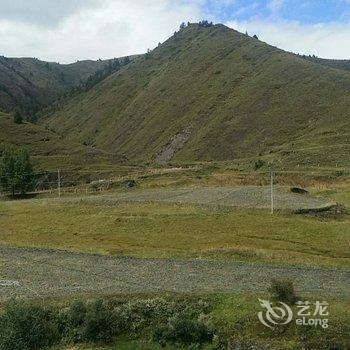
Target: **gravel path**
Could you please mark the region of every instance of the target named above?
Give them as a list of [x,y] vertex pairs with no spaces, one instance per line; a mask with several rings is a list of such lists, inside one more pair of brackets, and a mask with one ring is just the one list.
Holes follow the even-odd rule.
[[310,292],[325,295],[334,295],[349,296],[350,270],[332,269],[284,267],[236,262],[228,262],[196,260],[148,259],[112,257],[63,251],[32,248],[19,248],[0,246],[0,299],[5,299],[16,296],[34,297],[38,296],[45,297],[66,296],[87,293],[109,294],[116,293],[173,292],[200,293],[253,291],[266,291],[272,277],[287,277],[294,280],[297,291],[301,293]]
[[[112,204],[121,201],[129,201],[146,202],[150,201],[184,203],[189,203],[218,206],[217,205],[237,207],[254,208],[270,208],[271,202],[271,196],[270,187],[266,186],[239,186],[235,187],[213,187],[195,188],[173,189],[141,190],[133,190],[126,193],[115,195],[90,196],[84,198],[85,201],[107,203]],[[277,186],[274,191],[274,205],[276,209],[287,209],[291,210],[310,209],[315,209],[328,207],[333,204],[321,197],[315,197],[308,195],[291,193],[289,188]]]

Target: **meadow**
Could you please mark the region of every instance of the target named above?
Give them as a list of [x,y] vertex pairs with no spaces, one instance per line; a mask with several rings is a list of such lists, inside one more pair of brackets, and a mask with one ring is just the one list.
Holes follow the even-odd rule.
[[[232,172],[233,163],[215,170],[207,168],[166,172],[160,169],[131,176],[136,182],[136,188],[127,189],[116,186],[105,188],[103,181],[90,188],[88,195],[84,195],[87,186],[63,189],[61,198],[57,198],[57,191],[42,193],[33,198],[13,200],[6,198],[0,202],[0,239],[2,247],[47,248],[59,250],[53,254],[52,268],[58,270],[66,264],[58,251],[63,250],[68,257],[67,264],[77,277],[78,271],[69,252],[95,254],[98,262],[100,257],[171,258],[183,261],[205,261],[252,264],[263,269],[269,266],[288,269],[314,268],[320,271],[339,271],[346,274],[350,262],[349,249],[350,219],[350,187],[347,179],[324,176],[279,176],[278,183],[285,185],[296,185],[306,187],[313,196],[321,196],[327,201],[340,203],[341,212],[297,214],[289,210],[278,210],[272,215],[268,209],[236,208],[224,206],[149,201],[141,202],[114,201],[110,199],[130,193],[136,194],[145,190],[178,189],[183,187],[200,188],[221,186],[262,185],[269,184],[265,174],[246,175]],[[256,316],[260,308],[258,298],[269,298],[265,286],[257,284],[252,274],[250,287],[243,293],[238,291],[218,292],[206,294],[193,293],[188,296],[179,296],[192,300],[207,299],[211,306],[208,316],[215,325],[218,333],[215,341],[228,340],[235,344],[260,344],[275,349],[299,349],[306,344],[311,349],[320,349],[319,342],[326,346],[335,345],[346,341],[348,318],[349,299],[346,295],[324,294],[325,289],[297,295],[302,300],[327,300],[331,306],[330,327],[327,331],[315,328],[299,328],[293,325],[271,331],[260,324]],[[165,348],[153,341],[151,335],[154,329],[150,328],[140,336],[122,336],[108,344],[102,342],[82,344],[62,343],[52,349],[58,350],[108,350],[189,349],[188,345],[167,343]],[[176,300],[179,294],[164,291],[146,295],[134,293],[123,293],[122,299],[128,300],[164,297]],[[65,308],[72,302],[74,295],[46,298],[46,305],[52,304]],[[109,301],[121,297],[108,291],[108,295],[95,292],[78,296],[86,300],[102,297]],[[212,344],[203,344],[200,349],[215,349],[214,340]],[[44,263],[44,259],[38,254],[33,260]],[[90,265],[84,266],[79,270],[82,274]],[[143,280],[151,276],[144,270]],[[23,276],[24,280],[30,281],[30,276]],[[99,276],[89,276],[97,281]],[[0,265],[4,272],[5,265]]]
[[304,264],[318,266],[331,266],[335,267],[348,266],[350,260],[348,246],[343,242],[348,242],[350,217],[346,214],[338,218],[326,218],[278,212],[272,215],[266,210],[250,209],[210,208],[187,204],[151,203],[131,203],[105,204],[90,202],[83,199],[72,202],[64,199],[37,199],[1,202],[0,241],[4,244],[14,246],[54,248],[93,253],[146,257],[169,257],[225,259],[244,260],[288,264]]

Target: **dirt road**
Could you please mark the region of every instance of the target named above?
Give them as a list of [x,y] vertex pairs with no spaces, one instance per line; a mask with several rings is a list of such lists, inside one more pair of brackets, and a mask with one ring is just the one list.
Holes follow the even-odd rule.
[[336,295],[349,296],[350,271],[337,269],[303,268],[277,266],[245,263],[241,262],[228,262],[196,260],[148,259],[113,257],[53,250],[30,248],[17,248],[0,246],[0,299],[7,299],[15,296],[36,297],[50,297],[76,295],[88,293],[98,294],[160,292],[212,293],[217,292],[236,292],[245,291],[249,292],[266,291],[272,277],[287,277],[294,280],[296,288],[299,293],[305,293],[309,292],[324,295]]

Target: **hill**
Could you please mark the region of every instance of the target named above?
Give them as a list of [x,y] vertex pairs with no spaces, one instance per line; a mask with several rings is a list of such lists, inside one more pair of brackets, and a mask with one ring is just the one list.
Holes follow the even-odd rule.
[[325,59],[317,57],[311,56],[301,56],[304,58],[312,62],[313,62],[327,66],[333,68],[348,71],[350,71],[350,60],[345,60],[329,59]]
[[64,139],[73,140],[109,151],[125,154],[131,160],[143,161],[176,162],[226,160],[261,157],[268,159],[274,158],[291,164],[325,165],[329,166],[349,165],[350,97],[350,72],[329,67],[281,50],[221,25],[209,26],[190,24],[154,50],[113,74],[89,90],[76,96],[62,104],[56,112],[49,114],[41,121],[62,135]]
[[34,166],[36,170],[56,170],[60,168],[67,169],[78,169],[82,167],[87,168],[87,164],[92,167],[97,164],[100,168],[102,164],[104,165],[111,165],[116,161],[121,164],[121,158],[103,151],[79,144],[73,141],[68,140],[64,140],[56,133],[42,126],[27,122],[20,124],[14,124],[12,115],[0,113],[0,154],[2,149],[8,145],[19,146],[27,148],[30,154]]
[[40,108],[54,101],[57,97],[84,82],[93,74],[98,70],[105,66],[107,62],[99,60],[97,61],[86,60],[70,64],[63,64],[41,61],[34,58],[9,58],[0,56],[0,110],[6,111],[10,111],[14,108],[20,108],[28,114],[32,114]]

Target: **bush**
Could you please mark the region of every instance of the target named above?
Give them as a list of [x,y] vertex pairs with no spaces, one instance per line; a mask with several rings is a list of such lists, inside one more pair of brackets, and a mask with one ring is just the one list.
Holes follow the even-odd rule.
[[213,332],[210,326],[209,326],[204,322],[200,320],[191,319],[188,315],[178,315],[169,320],[167,326],[160,326],[156,328],[153,334],[153,339],[162,345],[168,342],[174,343],[191,344],[200,344],[212,341],[213,337]]
[[119,333],[118,330],[117,320],[116,316],[112,310],[101,300],[97,300],[90,305],[87,310],[83,326],[83,339],[86,341],[99,341],[108,342],[112,341],[115,336]]
[[18,124],[22,124],[23,120],[22,114],[18,111],[16,111],[13,116],[14,123]]
[[149,326],[160,323],[165,323],[170,316],[174,313],[174,307],[173,303],[169,302],[162,298],[152,298],[154,299],[135,300],[124,304],[118,307],[118,313],[120,317],[120,327],[125,331],[129,333],[139,334],[142,331]]
[[294,303],[297,299],[292,281],[287,279],[274,279],[271,281],[271,285],[269,290],[273,297],[279,301],[285,302]]
[[83,325],[86,315],[87,309],[85,303],[81,301],[74,301],[70,308],[63,309],[59,314],[58,321],[59,325],[59,329],[62,336],[66,342],[72,342],[76,343],[82,341],[83,341],[82,329]]
[[265,163],[263,160],[259,159],[255,161],[254,164],[254,169],[255,171],[259,169],[266,164]]
[[56,315],[51,311],[41,306],[23,302],[12,301],[6,306],[4,311],[0,318],[0,350],[21,350],[38,349],[52,345],[60,339],[58,328],[56,322]]
[[73,302],[71,308],[70,306],[69,320],[70,326],[71,324],[74,328],[75,327],[82,325],[84,321],[86,314],[87,310],[86,306],[82,301],[78,300],[77,300]]
[[51,306],[49,309],[37,304],[18,302],[11,302],[6,306],[4,312],[0,316],[0,350],[26,350],[47,348],[58,342],[66,343],[96,342],[107,343],[115,340],[121,334],[137,338],[147,338],[154,332],[154,339],[161,343],[170,342],[186,344],[200,344],[212,340],[213,333],[211,325],[207,318],[207,312],[210,306],[207,302],[200,300],[167,300],[163,298],[152,298],[154,299],[134,300],[127,302],[107,302],[102,300],[84,301],[75,301],[65,308]]
[[101,300],[96,300],[89,303],[85,303],[81,301],[75,301],[70,308],[67,309],[60,313],[60,329],[66,341],[75,343],[87,341],[96,342],[102,341],[103,342],[111,342],[119,332],[118,318],[114,310]]

